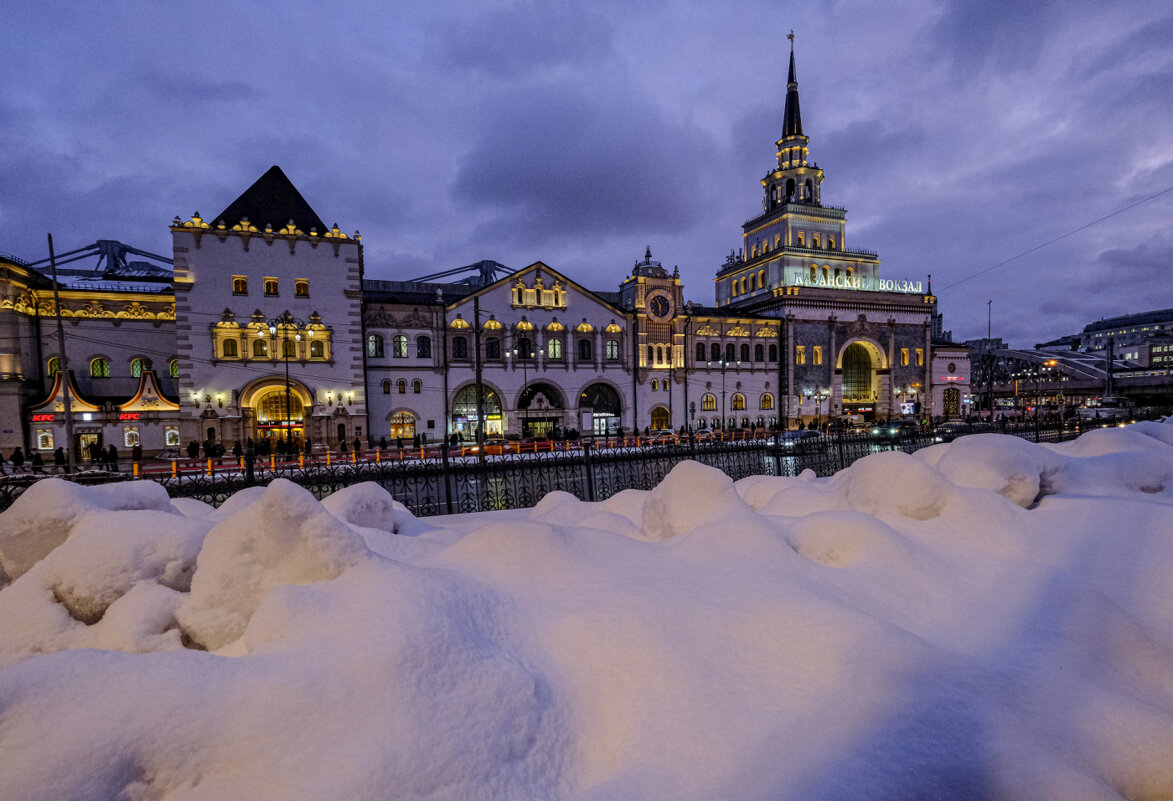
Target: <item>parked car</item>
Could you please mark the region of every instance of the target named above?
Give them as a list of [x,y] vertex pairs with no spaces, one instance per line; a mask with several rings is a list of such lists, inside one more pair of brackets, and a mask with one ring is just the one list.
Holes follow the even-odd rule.
[[873,438],[881,440],[896,440],[905,439],[914,436],[918,431],[918,424],[912,420],[896,420],[894,421],[877,423],[872,427],[871,432]]
[[996,427],[988,423],[982,422],[967,423],[962,421],[951,421],[938,426],[935,433],[935,442],[950,442],[961,436],[982,433],[993,433],[997,431]]
[[484,446],[486,455],[501,455],[509,452],[514,445],[511,441],[504,438],[497,437],[485,439]]
[[811,452],[823,452],[826,447],[826,438],[817,430],[800,429],[783,432],[780,441],[783,448],[801,450]]

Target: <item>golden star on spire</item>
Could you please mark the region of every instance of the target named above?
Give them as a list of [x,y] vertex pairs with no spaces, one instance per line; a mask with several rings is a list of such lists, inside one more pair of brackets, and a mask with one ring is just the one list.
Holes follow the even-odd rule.
[[787,37],[792,44],[795,38],[794,31],[792,28],[787,36]]

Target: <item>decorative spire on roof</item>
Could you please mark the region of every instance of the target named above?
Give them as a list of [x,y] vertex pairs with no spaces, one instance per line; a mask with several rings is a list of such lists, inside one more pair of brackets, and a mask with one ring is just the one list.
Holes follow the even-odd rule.
[[794,33],[792,29],[787,37],[790,41],[791,48],[787,84],[787,92],[785,104],[783,134],[783,138],[803,135],[796,72],[794,50]]

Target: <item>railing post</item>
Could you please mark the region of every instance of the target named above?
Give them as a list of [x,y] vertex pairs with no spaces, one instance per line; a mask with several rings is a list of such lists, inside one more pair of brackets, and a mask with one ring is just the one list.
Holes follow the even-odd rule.
[[596,493],[592,465],[590,455],[591,444],[590,440],[583,440],[584,465],[587,485],[588,500],[592,502],[596,501]]
[[441,444],[441,454],[443,469],[445,493],[445,502],[447,514],[453,514],[452,479],[450,470],[448,442],[446,437]]
[[842,470],[847,466],[844,448],[844,437],[843,430],[840,428],[836,433],[838,453],[839,455],[839,469]]
[[775,464],[775,475],[779,477],[783,476],[782,456],[781,452],[782,448],[782,437],[783,431],[776,431],[774,439],[773,452]]

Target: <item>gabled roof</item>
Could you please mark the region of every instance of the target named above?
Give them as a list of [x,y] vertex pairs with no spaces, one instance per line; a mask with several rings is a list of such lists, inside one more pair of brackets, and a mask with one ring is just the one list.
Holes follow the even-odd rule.
[[280,168],[274,165],[223,211],[214,218],[213,222],[223,221],[229,228],[246,218],[253,225],[263,230],[265,226],[271,224],[274,230],[283,229],[291,219],[297,228],[308,234],[311,228],[316,228],[319,234],[325,233],[328,228]]
[[473,299],[503,286],[511,286],[524,276],[532,272],[540,271],[553,276],[565,286],[573,289],[577,292],[593,300],[600,305],[611,309],[621,315],[625,313],[616,304],[609,301],[600,294],[585,288],[576,282],[540,261],[538,261],[509,275],[505,276],[493,283],[479,289],[475,292],[448,305],[450,310]]

